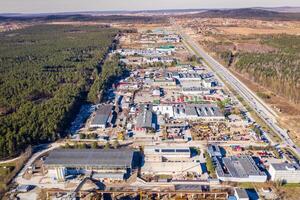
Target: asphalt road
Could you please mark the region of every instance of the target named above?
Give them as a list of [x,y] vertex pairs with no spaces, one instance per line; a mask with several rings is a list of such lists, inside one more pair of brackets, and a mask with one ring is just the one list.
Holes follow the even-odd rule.
[[300,156],[300,148],[296,146],[289,136],[286,130],[280,128],[276,119],[279,116],[255,94],[244,84],[240,81],[228,70],[217,61],[205,52],[191,37],[184,33],[184,30],[180,26],[176,24],[175,26],[178,31],[184,40],[198,56],[201,56],[211,68],[219,77],[230,85],[233,89],[237,91],[240,95],[249,105],[260,117],[282,140],[283,144],[291,148]]

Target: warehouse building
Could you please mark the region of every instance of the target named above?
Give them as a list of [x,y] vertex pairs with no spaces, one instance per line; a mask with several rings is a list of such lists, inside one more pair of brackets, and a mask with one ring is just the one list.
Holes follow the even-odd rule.
[[234,195],[236,198],[236,200],[249,200],[249,195],[248,195],[246,190],[245,189],[235,188],[234,191]]
[[175,46],[169,45],[165,45],[167,46],[163,46],[156,48],[156,51],[160,53],[165,53],[169,55],[171,55],[174,51],[175,53]]
[[173,43],[177,43],[181,41],[181,40],[180,36],[176,35],[170,35],[163,37],[160,41],[160,42]]
[[112,149],[108,150],[98,149],[56,149],[51,151],[49,155],[46,159],[44,163],[44,167],[48,170],[48,176],[54,180],[60,181],[64,181],[68,175],[92,175],[93,178],[101,180],[109,179],[116,180],[122,180],[127,178],[130,176],[132,167],[134,162],[133,159],[134,152],[129,149]]
[[100,105],[98,109],[97,108],[96,113],[92,120],[91,125],[90,123],[90,128],[102,128],[102,129],[106,128],[109,123],[111,123],[112,120],[114,115],[113,110],[113,106],[111,105]]
[[177,119],[185,119],[194,120],[213,121],[220,121],[225,120],[225,117],[217,106],[212,104],[197,104],[179,105],[179,104],[174,106],[174,118]]
[[292,163],[272,163],[269,168],[269,171],[271,178],[272,181],[282,181],[285,183],[300,183],[300,167],[298,164]]
[[152,130],[156,130],[156,123],[155,123],[152,111],[152,105],[142,105],[140,108],[141,111],[137,117],[136,121],[135,128],[136,131],[140,131],[144,132]]
[[173,106],[171,105],[166,105],[161,104],[157,105],[153,105],[152,111],[153,110],[156,114],[160,115],[164,115],[168,117],[169,118],[173,118],[174,116]]
[[158,146],[145,146],[144,151],[144,163],[141,169],[142,174],[161,175],[161,174],[168,175],[182,175],[191,174],[200,175],[202,172],[202,170],[199,162],[193,162],[193,159],[191,157],[191,152],[189,147],[180,147]]
[[220,121],[225,120],[225,117],[217,106],[212,104],[186,104],[188,105],[182,104],[167,104],[165,105],[157,105],[153,106],[153,111],[157,113],[158,114],[167,115],[169,118],[180,119],[200,120],[207,121]]
[[178,75],[179,78],[178,79],[180,82],[185,81],[201,81],[202,79],[201,75],[197,73],[191,72],[180,72]]
[[223,158],[215,159],[216,163],[216,170],[218,179],[223,180],[221,181],[243,182],[264,182],[267,180],[267,176],[264,172],[260,170],[251,156],[244,156],[236,157],[238,156],[233,156],[231,157],[227,157]]

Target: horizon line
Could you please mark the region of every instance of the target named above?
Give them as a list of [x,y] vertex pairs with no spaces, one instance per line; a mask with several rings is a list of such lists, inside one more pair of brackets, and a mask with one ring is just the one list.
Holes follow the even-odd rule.
[[79,13],[90,13],[101,12],[105,13],[114,12],[142,12],[161,11],[182,11],[195,10],[193,11],[202,10],[228,10],[247,9],[251,9],[274,8],[274,9],[279,8],[300,8],[300,6],[261,6],[257,7],[252,7],[224,8],[172,8],[152,9],[146,9],[126,10],[83,10],[71,11],[67,11],[39,12],[4,12],[0,13],[0,15],[4,15],[2,14],[9,15],[43,15],[50,14]]

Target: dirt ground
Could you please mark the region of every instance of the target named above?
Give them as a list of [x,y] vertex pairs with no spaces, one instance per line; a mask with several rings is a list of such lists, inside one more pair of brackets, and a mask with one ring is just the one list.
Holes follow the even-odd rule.
[[284,200],[299,200],[300,194],[300,187],[282,187],[280,190],[280,191],[282,194]]

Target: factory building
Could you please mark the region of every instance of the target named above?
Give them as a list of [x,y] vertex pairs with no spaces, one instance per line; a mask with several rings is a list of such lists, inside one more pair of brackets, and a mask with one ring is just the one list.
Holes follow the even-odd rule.
[[251,156],[244,156],[236,157],[238,156],[234,156],[230,157],[220,158],[215,158],[216,166],[217,177],[222,181],[243,182],[264,182],[267,180],[267,176],[264,172],[260,170]]
[[201,81],[202,79],[201,75],[197,73],[191,72],[192,73],[188,72],[180,72],[178,75],[178,79],[180,82],[185,81]]
[[177,119],[184,119],[195,120],[214,121],[220,121],[225,120],[225,118],[223,114],[222,114],[220,110],[216,105],[208,104],[190,104],[186,105],[175,105],[174,108],[174,118]]
[[166,35],[168,36],[164,36],[161,40],[160,42],[171,43],[177,43],[181,41],[181,40],[180,36],[176,35]]
[[140,112],[137,117],[135,126],[135,130],[137,131],[141,131],[145,132],[151,130],[155,130],[156,128],[156,124],[153,118],[152,108],[149,108],[153,106],[147,105],[142,105],[140,108],[141,111]]
[[114,115],[113,110],[113,106],[111,105],[100,105],[100,106],[96,111],[96,113],[91,122],[90,127],[91,128],[102,128],[102,129],[106,128],[109,123],[111,122]]
[[171,55],[171,53],[175,52],[175,46],[169,45],[165,46],[163,46],[156,48],[156,51],[160,53],[167,53],[165,54]]
[[300,167],[298,164],[292,163],[272,163],[269,168],[269,171],[271,178],[272,181],[282,181],[285,183],[300,183]]
[[51,151],[49,155],[46,159],[44,163],[44,167],[48,170],[48,176],[54,180],[59,181],[63,181],[70,175],[92,175],[93,178],[101,180],[109,179],[118,180],[122,180],[127,178],[130,176],[134,160],[133,158],[134,152],[129,149],[112,149],[108,150],[98,149],[56,149]]
[[167,104],[165,105],[154,105],[152,109],[156,114],[161,115],[166,115],[170,118],[179,119],[200,120],[205,121],[220,121],[225,120],[225,117],[217,106],[212,104]]
[[245,189],[235,188],[234,191],[234,195],[236,198],[236,200],[249,200],[249,195],[248,195],[246,190]]
[[153,109],[154,112],[156,112],[156,114],[161,115],[165,115],[169,118],[173,118],[174,116],[173,106],[171,105],[165,105],[159,104],[161,105],[154,105],[152,109]]
[[193,162],[193,159],[191,157],[191,153],[189,147],[177,147],[155,146],[145,146],[144,151],[144,163],[141,169],[142,174],[148,174],[157,175],[161,174],[168,175],[185,175],[189,173],[197,175],[202,174],[202,170],[199,162]]

